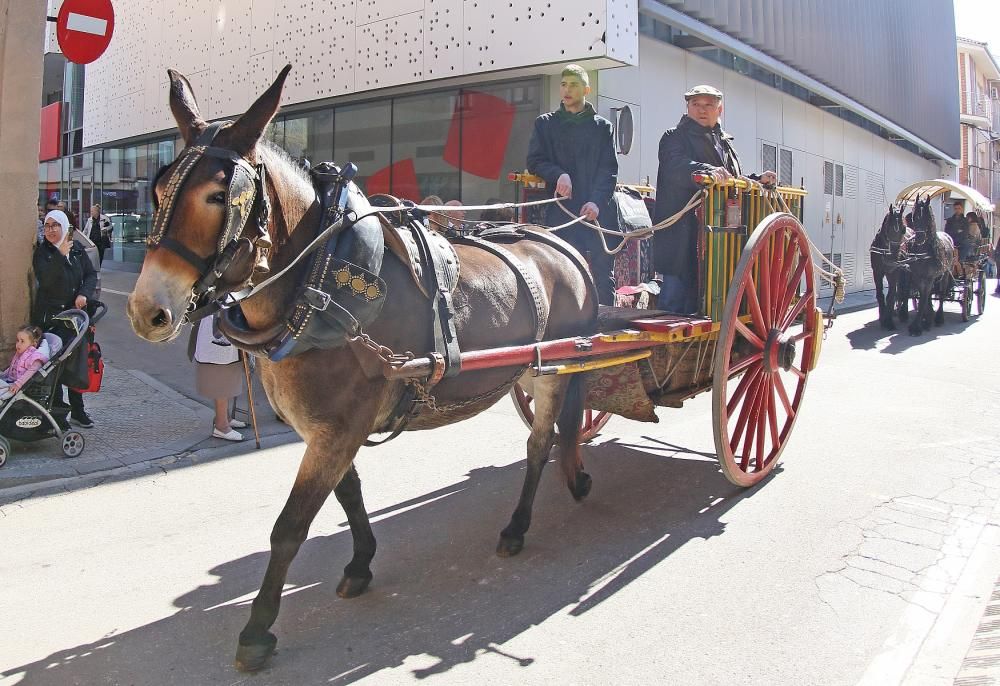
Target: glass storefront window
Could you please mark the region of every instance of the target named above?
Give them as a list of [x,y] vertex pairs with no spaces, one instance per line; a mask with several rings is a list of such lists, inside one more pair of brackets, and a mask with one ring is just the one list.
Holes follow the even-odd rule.
[[418,202],[430,195],[439,196],[444,202],[460,199],[460,168],[461,152],[458,139],[461,127],[461,112],[457,109],[458,91],[452,91],[396,99],[393,105],[392,128],[392,194]]
[[528,146],[536,118],[539,114],[541,99],[539,81],[533,80],[462,90],[462,132],[461,139],[462,173],[461,181],[462,201],[466,204],[482,204],[492,200],[514,201],[519,199],[515,197],[515,184],[507,180],[507,173],[525,169]]
[[329,109],[294,118],[288,118],[284,120],[284,149],[294,160],[307,159],[313,164],[333,160],[333,112]]
[[355,181],[363,191],[369,194],[390,192],[392,179],[390,141],[392,117],[391,101],[385,101],[340,107],[335,110],[334,159],[341,164],[352,162],[360,169]]
[[[284,149],[293,159],[306,157],[314,164],[327,160],[358,165],[357,184],[367,194],[388,193],[419,202],[429,195],[476,205],[491,200],[516,201],[514,183],[507,181],[507,172],[524,169],[528,144],[541,103],[540,79],[529,80],[355,104],[289,116],[271,123],[264,137]],[[124,147],[113,147],[39,165],[39,198],[55,195],[87,204],[85,188],[93,183],[93,202],[99,202],[114,224],[112,260],[142,262],[153,211],[149,186],[159,168],[172,162],[184,142],[174,134],[161,140]]]

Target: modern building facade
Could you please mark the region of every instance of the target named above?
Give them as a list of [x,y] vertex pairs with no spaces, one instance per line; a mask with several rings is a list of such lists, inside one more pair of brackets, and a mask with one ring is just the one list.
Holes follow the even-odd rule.
[[[222,0],[216,2],[119,0],[115,38],[105,56],[87,68],[81,148],[66,161],[43,163],[42,186],[66,194],[81,207],[99,199],[117,223],[114,259],[141,260],[144,232],[150,220],[149,184],[158,168],[172,159],[180,148],[167,106],[167,67],[188,75],[206,118],[227,118],[241,113],[286,62],[293,65],[280,113],[268,135],[294,157],[356,163],[367,192],[385,191],[416,200],[432,194],[469,204],[515,197],[507,172],[523,169],[534,117],[558,106],[558,73],[566,62],[582,63],[591,73],[597,111],[616,122],[627,105],[635,125],[633,142],[619,156],[621,182],[637,183],[656,178],[659,137],[684,113],[683,91],[697,83],[710,83],[725,91],[725,128],[736,136],[736,147],[747,169],[774,168],[783,183],[807,187],[806,226],[816,244],[847,270],[850,291],[870,287],[866,248],[894,192],[915,180],[952,175],[960,157],[957,102],[940,94],[956,91],[954,18],[949,4],[918,0],[884,22],[848,11],[848,0],[814,3],[725,0],[714,3],[646,0]],[[926,22],[938,28],[919,51],[909,47],[910,22]],[[925,109],[907,106],[914,101],[934,103]]]
[[958,67],[960,92],[961,152],[961,164],[958,174],[959,181],[974,188],[995,204],[1000,204],[1000,67],[986,44],[963,38],[958,38]]

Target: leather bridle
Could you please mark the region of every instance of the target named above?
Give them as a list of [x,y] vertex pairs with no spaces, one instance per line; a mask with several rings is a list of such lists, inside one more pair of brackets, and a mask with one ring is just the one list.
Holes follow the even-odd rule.
[[[253,165],[237,151],[212,145],[220,129],[231,122],[211,124],[199,135],[194,144],[186,147],[172,164],[161,169],[153,180],[153,189],[163,175],[169,174],[162,202],[153,195],[154,209],[153,226],[146,243],[150,251],[162,248],[170,251],[195,268],[199,276],[192,289],[191,300],[185,315],[187,321],[195,321],[215,311],[227,293],[247,284],[251,280],[255,267],[265,261],[272,244],[267,229],[271,208],[265,185],[266,173],[264,164]],[[207,156],[227,161],[233,164],[225,199],[225,218],[212,255],[204,259],[169,235],[176,199],[198,163]]]

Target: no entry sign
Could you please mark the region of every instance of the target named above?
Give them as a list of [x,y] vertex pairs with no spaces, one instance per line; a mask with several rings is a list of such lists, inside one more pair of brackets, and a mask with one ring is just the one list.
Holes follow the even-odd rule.
[[114,25],[114,12],[110,0],[64,0],[57,17],[57,40],[64,55],[69,61],[80,64],[87,64],[97,59],[107,48],[111,41]]

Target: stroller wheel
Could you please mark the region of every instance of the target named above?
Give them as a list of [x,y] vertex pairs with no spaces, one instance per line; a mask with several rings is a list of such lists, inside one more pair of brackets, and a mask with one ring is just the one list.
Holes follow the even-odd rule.
[[2,436],[0,436],[0,467],[4,466],[7,460],[11,453],[11,446],[9,440]]
[[70,431],[63,434],[62,445],[62,449],[65,456],[71,458],[79,456],[83,452],[85,444],[83,435],[77,431]]

